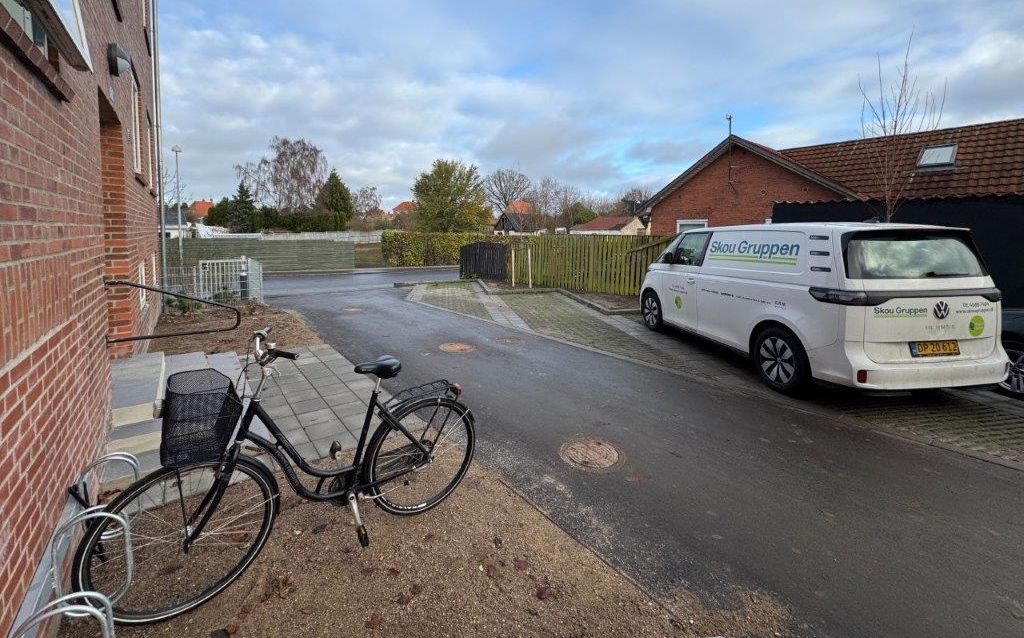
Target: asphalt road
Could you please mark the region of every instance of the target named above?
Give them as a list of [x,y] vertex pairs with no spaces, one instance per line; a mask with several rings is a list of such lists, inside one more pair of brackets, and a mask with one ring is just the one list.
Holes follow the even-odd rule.
[[342,275],[330,274],[284,276],[270,275],[265,277],[263,291],[265,296],[275,296],[308,295],[320,293],[332,293],[359,290],[369,290],[392,288],[394,283],[413,283],[427,281],[438,281],[459,280],[458,268],[440,269],[391,270],[385,271],[356,272]]
[[[405,301],[406,289],[355,291],[358,274],[316,284],[318,292],[269,300],[299,310],[335,348],[354,361],[388,353],[401,357],[404,370],[390,389],[443,377],[461,383],[478,420],[479,460],[500,470],[559,524],[657,595],[670,600],[679,586],[695,592],[707,606],[736,607],[739,591],[764,590],[793,610],[803,636],[1024,636],[1024,530],[1024,473],[943,451],[837,424],[813,413],[687,380],[676,375]],[[611,440],[624,455],[622,464],[605,473],[587,473],[568,466],[557,455],[561,444],[580,434]],[[476,348],[469,354],[441,354],[438,345],[450,341],[467,342]],[[308,281],[273,279],[273,288],[296,293]]]

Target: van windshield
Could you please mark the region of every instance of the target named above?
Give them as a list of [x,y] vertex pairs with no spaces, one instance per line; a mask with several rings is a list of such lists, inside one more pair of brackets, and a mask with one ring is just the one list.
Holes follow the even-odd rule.
[[852,279],[911,279],[973,277],[983,276],[987,274],[973,248],[960,233],[910,232],[893,233],[856,233],[849,240],[845,253],[847,276]]

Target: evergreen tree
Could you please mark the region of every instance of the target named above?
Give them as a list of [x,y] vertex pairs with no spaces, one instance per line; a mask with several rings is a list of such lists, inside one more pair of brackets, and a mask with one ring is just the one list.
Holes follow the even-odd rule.
[[332,170],[317,197],[316,206],[318,211],[330,214],[332,221],[331,225],[335,226],[334,230],[344,230],[353,216],[353,206],[351,193],[340,177],[336,170]]
[[240,183],[234,197],[229,204],[225,222],[231,232],[239,233],[252,232],[254,227],[254,218],[256,211],[255,203],[251,193],[244,183]]

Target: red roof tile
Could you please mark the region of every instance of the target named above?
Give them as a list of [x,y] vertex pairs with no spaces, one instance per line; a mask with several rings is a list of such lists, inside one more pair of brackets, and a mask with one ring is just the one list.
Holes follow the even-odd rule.
[[[899,136],[895,150],[900,168],[911,177],[901,196],[905,198],[955,196],[1022,194],[1024,190],[1024,118],[916,133]],[[885,138],[870,138],[781,150],[781,155],[866,197],[880,197],[877,172],[872,168],[885,145]],[[918,169],[916,165],[922,147],[958,144],[953,168],[937,168]]]
[[523,215],[533,215],[535,212],[533,204],[527,201],[521,199],[511,200],[506,209],[506,212],[511,212]]
[[418,203],[415,201],[402,201],[392,209],[394,214],[402,214],[408,212],[414,211],[418,209]]

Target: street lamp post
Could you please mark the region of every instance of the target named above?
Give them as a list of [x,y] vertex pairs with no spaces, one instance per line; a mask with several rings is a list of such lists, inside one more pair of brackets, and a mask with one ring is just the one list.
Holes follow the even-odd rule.
[[179,162],[179,157],[182,150],[180,146],[176,144],[171,149],[175,156],[175,167],[176,197],[178,242],[179,262],[179,269],[184,267],[183,259],[182,226],[181,203],[180,181]]

